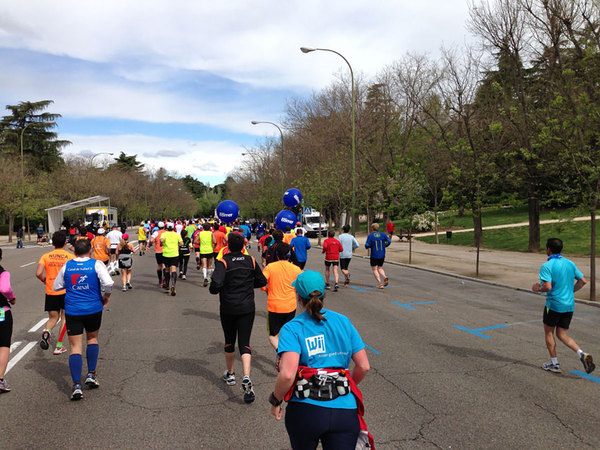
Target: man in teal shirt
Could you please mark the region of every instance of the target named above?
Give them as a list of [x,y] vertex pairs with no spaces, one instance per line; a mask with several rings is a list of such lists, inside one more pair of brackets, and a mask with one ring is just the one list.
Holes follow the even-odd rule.
[[574,263],[561,255],[563,244],[559,238],[552,238],[547,240],[546,251],[549,260],[541,266],[539,275],[540,281],[531,287],[534,292],[546,293],[546,303],[543,316],[543,320],[546,343],[552,362],[543,364],[542,369],[557,373],[561,372],[557,357],[555,335],[568,347],[576,352],[588,374],[596,368],[591,355],[582,351],[577,344],[567,333],[574,311],[574,293],[583,287],[586,283],[584,276],[577,268]]

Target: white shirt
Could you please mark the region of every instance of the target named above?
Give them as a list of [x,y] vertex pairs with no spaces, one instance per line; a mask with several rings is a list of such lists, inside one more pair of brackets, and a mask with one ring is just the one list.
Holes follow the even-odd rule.
[[[95,265],[95,270],[98,276],[101,285],[105,293],[109,294],[111,293],[114,282],[107,269],[104,263],[100,261],[96,260]],[[64,264],[58,274],[54,282],[53,287],[54,291],[59,291],[65,288],[64,277],[65,268],[66,264]],[[84,262],[89,260],[89,257],[77,257],[73,260],[80,262]]]
[[122,238],[122,234],[121,231],[115,229],[111,231],[105,236],[110,240],[111,244],[111,248],[116,248]]
[[185,227],[181,224],[178,224],[176,225],[175,226],[176,231],[179,235],[181,232],[181,230]]

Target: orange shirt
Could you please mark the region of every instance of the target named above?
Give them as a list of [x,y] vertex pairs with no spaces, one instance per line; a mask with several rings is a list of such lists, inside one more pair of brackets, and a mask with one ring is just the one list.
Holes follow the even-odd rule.
[[109,256],[107,252],[107,246],[110,250],[110,240],[103,235],[97,235],[91,242],[93,250],[93,258],[103,262],[108,260]]
[[62,266],[69,260],[76,257],[63,249],[57,249],[45,254],[40,258],[39,263],[44,265],[46,275],[45,286],[45,293],[49,295],[58,295],[65,294],[66,290],[56,291],[52,289],[55,280]]
[[268,285],[260,289],[267,291],[267,311],[277,313],[288,313],[296,310],[296,290],[290,285],[302,271],[299,267],[288,261],[278,261],[268,264],[263,270],[263,274],[267,280]]
[[161,229],[157,231],[157,235],[154,241],[154,249],[156,253],[162,253],[163,251],[163,247],[160,242],[161,239],[161,235],[166,231],[163,229]]
[[214,252],[219,253],[221,249],[227,245],[227,239],[225,233],[222,232],[217,230],[213,232],[216,242],[215,246],[214,247]]
[[283,237],[283,242],[289,245],[291,241],[294,237],[296,237],[294,233],[292,232],[288,233],[285,233]]

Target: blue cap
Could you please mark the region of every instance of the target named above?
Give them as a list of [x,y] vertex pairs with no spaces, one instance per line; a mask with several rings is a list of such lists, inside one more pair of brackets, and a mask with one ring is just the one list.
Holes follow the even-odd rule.
[[325,282],[321,273],[314,271],[306,270],[298,275],[296,279],[292,284],[299,296],[305,299],[310,299],[312,292],[316,291],[320,292],[319,298],[323,298],[325,291]]

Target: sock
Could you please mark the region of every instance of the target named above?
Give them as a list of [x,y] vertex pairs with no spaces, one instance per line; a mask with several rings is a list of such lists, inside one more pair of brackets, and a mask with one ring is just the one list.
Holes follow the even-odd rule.
[[88,372],[95,372],[99,353],[99,344],[91,344],[87,345],[86,352],[86,356],[88,367]]
[[207,277],[207,270],[206,268],[202,268],[203,277],[206,279]]
[[174,287],[176,283],[177,277],[177,273],[175,272],[171,272],[171,285]]
[[558,363],[558,359],[556,356],[555,358],[551,358],[551,363],[555,365],[559,364]]
[[83,363],[81,354],[71,354],[69,357],[69,366],[72,378],[73,384],[80,384],[81,380],[81,372]]
[[196,262],[199,263],[200,263],[200,258],[198,257],[196,257]]
[[66,333],[66,323],[63,323],[61,329],[57,343],[56,347],[60,348],[61,347],[63,346],[63,342],[62,342]]
[[577,354],[580,359],[584,353],[580,348],[578,351],[577,349]]
[[159,279],[159,284],[162,284],[162,277],[163,273],[161,269],[158,269],[157,271],[158,281]]
[[164,281],[168,286],[169,281],[169,277],[168,273],[166,269],[163,269],[163,277]]

